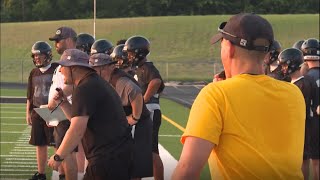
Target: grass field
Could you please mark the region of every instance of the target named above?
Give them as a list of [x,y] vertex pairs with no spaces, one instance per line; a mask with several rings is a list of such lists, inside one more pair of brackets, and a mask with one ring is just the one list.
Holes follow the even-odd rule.
[[3,96],[15,96],[26,97],[27,93],[25,89],[10,89],[0,88],[0,95]]
[[[151,49],[150,60],[157,62],[156,66],[160,69],[161,74],[168,80],[202,80],[211,79],[214,67],[213,62],[220,60],[219,45],[211,46],[209,42],[211,36],[217,32],[218,25],[223,21],[229,20],[230,15],[209,15],[207,16],[182,16],[127,18],[107,19],[98,19],[96,23],[96,39],[105,38],[114,43],[118,40],[123,38],[127,38],[133,35],[142,35],[147,37],[151,42]],[[72,26],[78,33],[87,32],[92,34],[93,30],[93,20],[69,20],[64,21],[29,22],[25,23],[1,23],[1,82],[26,82],[29,73],[33,66],[30,56],[30,48],[36,41],[41,40],[48,41],[48,37],[53,35],[58,27],[63,26]],[[307,15],[262,15],[270,21],[274,28],[275,38],[280,41],[284,48],[289,47],[298,40],[313,37],[319,37],[319,15],[315,14]],[[54,59],[58,59],[58,56],[54,50]]]
[[[1,130],[0,128],[1,136],[1,156],[0,179],[17,178],[25,179],[28,178],[36,171],[35,148],[28,144],[30,129],[25,122],[25,104],[0,104],[1,120]],[[159,140],[162,145],[174,158],[178,160],[182,149],[182,145],[180,142],[180,136],[183,132],[175,127],[167,121],[163,119],[159,135]],[[161,99],[161,106],[163,114],[183,127],[185,127],[189,113],[189,109],[171,101],[166,99]],[[206,166],[201,175],[201,179],[206,180],[210,176],[208,166]],[[47,177],[51,177],[51,170],[47,167]],[[50,147],[50,155],[53,155],[53,149]]]

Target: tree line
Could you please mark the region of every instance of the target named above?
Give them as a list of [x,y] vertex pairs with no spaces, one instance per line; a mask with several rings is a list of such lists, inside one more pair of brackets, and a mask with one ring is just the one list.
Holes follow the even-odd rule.
[[[96,0],[96,18],[103,18],[135,17],[148,16],[165,16],[188,15],[230,14],[233,14],[241,12],[254,12],[260,14],[301,14],[306,13],[310,14],[319,13],[319,0]],[[38,21],[54,20],[77,19],[82,19],[93,18],[93,12],[94,0],[11,0],[1,0],[1,22],[15,22]]]

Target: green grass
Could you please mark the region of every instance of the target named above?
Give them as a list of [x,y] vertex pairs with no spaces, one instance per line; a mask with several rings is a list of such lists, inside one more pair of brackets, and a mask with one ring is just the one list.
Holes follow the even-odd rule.
[[1,88],[0,91],[0,95],[3,96],[13,96],[26,97],[27,94],[26,89],[9,89]]
[[[22,124],[26,124],[25,117],[25,104],[1,104],[0,108],[1,120],[1,132],[5,132],[16,131],[14,132],[30,131],[30,127],[26,125],[25,126]],[[170,152],[175,159],[179,160],[182,148],[182,144],[180,142],[180,137],[175,137],[161,136],[164,135],[175,135],[182,136],[182,131],[178,129],[168,122],[162,119],[162,124],[160,129],[159,138],[160,143]],[[169,118],[173,120],[177,123],[183,127],[185,127],[189,113],[189,109],[176,103],[166,99],[161,98],[161,103],[162,113]],[[22,135],[18,133],[1,133],[1,142],[14,142],[18,140]],[[15,144],[1,144],[1,154],[9,154],[14,148]],[[202,172],[201,179],[207,179],[211,176],[207,165]],[[48,167],[46,170],[47,174],[47,177],[51,177],[51,171]],[[53,154],[53,149],[49,147],[49,155]],[[2,162],[6,161],[5,157],[0,157]],[[29,171],[30,175],[24,177],[27,178],[32,175],[33,171]],[[16,119],[6,118],[8,117],[22,117]],[[17,113],[11,113],[15,111]],[[12,125],[14,124],[20,124],[18,125]]]
[[[0,139],[2,143],[0,148],[1,156],[0,160],[2,165],[9,161],[7,156],[12,154],[15,147],[17,147],[15,143],[3,143],[4,142],[17,142],[22,136],[22,132],[29,134],[31,130],[30,126],[27,126],[25,118],[25,104],[0,104],[1,124],[0,128],[1,134]],[[15,177],[11,176],[7,176],[1,175],[1,179],[15,178],[19,178],[28,179],[35,173],[36,168],[26,167],[28,168],[18,168],[21,170],[10,171],[9,172],[10,168],[5,167],[1,167],[1,169],[8,169],[0,174],[29,174],[27,175],[20,175]],[[48,178],[51,179],[51,169],[47,167],[46,172]],[[53,148],[48,148],[50,157],[54,152]],[[25,161],[28,162],[36,162],[35,158],[34,161]],[[25,165],[23,161],[20,165]],[[12,118],[14,117],[23,117],[21,118]],[[13,167],[11,169],[19,169]],[[16,112],[14,113],[8,113],[10,112]],[[31,144],[30,147],[34,147]],[[23,143],[28,143],[27,141]],[[34,150],[35,152],[35,147]],[[15,157],[10,157],[13,158]]]
[[[180,137],[170,137],[160,136],[163,135],[182,135],[183,132],[179,129],[175,127],[170,123],[162,118],[162,122],[159,134],[159,140],[162,145],[168,150],[175,159],[179,160],[182,149],[182,145],[180,141]],[[184,128],[186,127],[190,109],[183,106],[170,100],[162,98],[160,102],[162,114],[169,118]],[[206,180],[211,178],[210,174],[209,167],[207,164],[202,171],[201,175],[201,179]]]
[[[105,38],[114,43],[120,39],[127,38],[133,35],[142,35],[147,37],[151,42],[151,53],[149,59],[156,62],[164,79],[169,80],[209,80],[216,71],[213,62],[220,60],[219,45],[211,46],[209,42],[212,35],[216,34],[218,25],[223,21],[229,20],[230,15],[209,15],[205,16],[178,16],[156,17],[125,18],[105,19],[98,19],[96,22],[96,39]],[[33,65],[30,55],[31,46],[37,41],[41,40],[48,41],[48,37],[53,35],[58,27],[63,26],[72,26],[78,33],[85,32],[93,34],[93,20],[80,20],[49,21],[41,22],[11,23],[1,23],[1,82],[26,82]],[[274,28],[275,38],[281,43],[284,48],[289,47],[298,40],[313,37],[319,37],[319,14],[314,14],[310,15],[307,14],[303,15],[262,15],[270,21]],[[54,60],[60,59],[54,49]],[[167,71],[166,62],[169,62]],[[49,43],[53,46],[53,42]]]

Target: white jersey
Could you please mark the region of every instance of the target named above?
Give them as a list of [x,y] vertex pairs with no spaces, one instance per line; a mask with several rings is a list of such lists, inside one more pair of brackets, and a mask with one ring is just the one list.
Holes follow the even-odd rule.
[[[56,92],[56,88],[58,88],[65,89],[63,88],[67,85],[64,84],[64,76],[60,71],[61,66],[59,65],[56,69],[54,74],[53,75],[52,80],[52,84],[50,88],[48,102],[52,100],[54,96],[57,91]],[[72,103],[72,95],[71,95],[67,97],[68,100],[71,105]]]

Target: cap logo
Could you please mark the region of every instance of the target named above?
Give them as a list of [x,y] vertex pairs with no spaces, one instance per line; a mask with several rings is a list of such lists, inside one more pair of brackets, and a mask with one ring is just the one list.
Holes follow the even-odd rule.
[[60,35],[61,34],[61,30],[59,28],[56,32],[57,35]]
[[67,59],[70,60],[71,58],[71,56],[67,56]]
[[95,59],[95,63],[97,63],[99,60],[100,59]]
[[247,42],[247,40],[243,39],[240,40],[240,45],[242,46],[246,46]]

